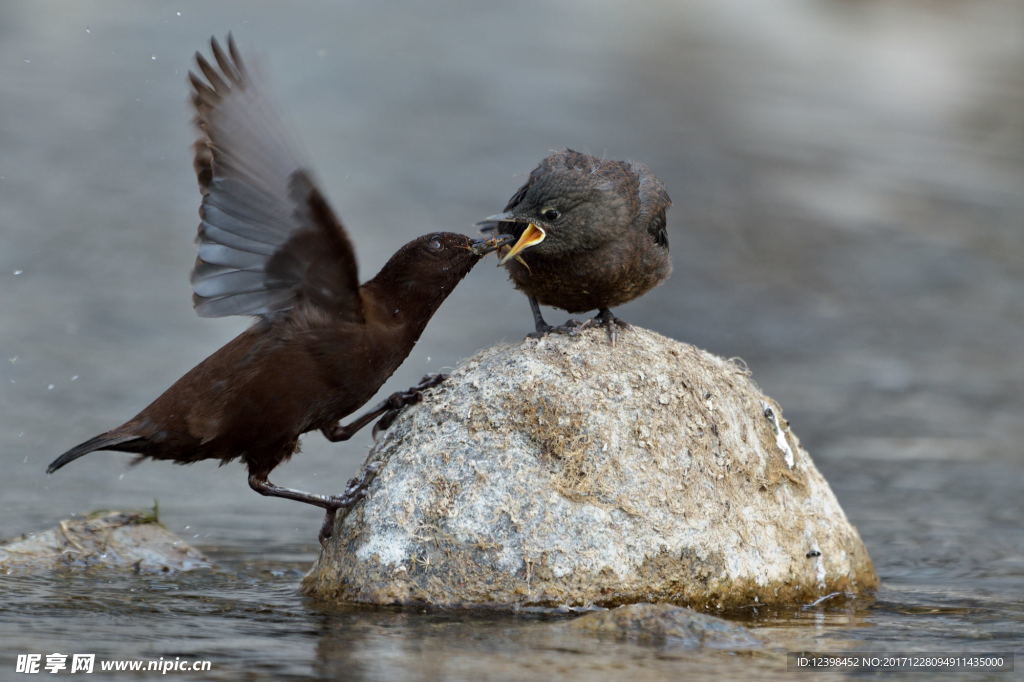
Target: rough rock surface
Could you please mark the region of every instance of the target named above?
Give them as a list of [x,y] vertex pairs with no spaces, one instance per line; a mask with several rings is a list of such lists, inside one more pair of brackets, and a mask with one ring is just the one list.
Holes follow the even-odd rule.
[[760,392],[744,366],[640,328],[621,332],[614,348],[601,329],[495,346],[462,363],[444,384],[426,394],[422,403],[406,410],[380,438],[368,457],[381,467],[365,498],[338,520],[332,540],[303,582],[305,592],[327,599],[370,604],[427,604],[451,606],[608,605],[659,600],[706,610],[761,604],[802,604],[833,591],[859,592],[878,583],[863,543],[774,402]]
[[153,512],[101,511],[84,517],[61,520],[55,528],[27,535],[0,545],[0,575],[46,573],[54,570],[99,567],[149,572],[189,570],[212,566],[208,559],[161,525]]

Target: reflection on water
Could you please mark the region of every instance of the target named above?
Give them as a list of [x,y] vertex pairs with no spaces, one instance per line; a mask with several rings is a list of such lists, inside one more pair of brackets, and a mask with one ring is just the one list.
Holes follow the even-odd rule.
[[[785,650],[1002,651],[1021,648],[1024,614],[1024,467],[1019,444],[1024,438],[1024,286],[1024,16],[1013,0],[964,3],[783,0],[769,10],[750,0],[635,3],[536,2],[473,8],[451,1],[387,6],[321,2],[293,11],[271,3],[105,3],[17,0],[0,5],[0,231],[0,458],[0,536],[48,526],[61,516],[98,507],[149,507],[158,496],[166,523],[219,561],[220,572],[163,577],[75,575],[0,580],[2,667],[17,652],[76,651],[123,657],[195,656],[214,661],[207,679],[335,677],[435,679],[629,676],[638,680],[690,673],[785,675]],[[670,235],[676,272],[668,284],[618,311],[625,319],[749,363],[758,382],[780,402],[871,550],[884,585],[873,602],[831,604],[787,614],[749,614],[775,647],[752,655],[696,654],[584,639],[551,630],[552,618],[325,609],[298,596],[294,586],[314,556],[317,510],[252,495],[238,467],[144,465],[129,469],[117,453],[96,453],[50,478],[41,473],[54,454],[130,416],[245,324],[237,320],[198,320],[191,311],[188,282],[198,199],[191,176],[184,75],[188,54],[230,28],[246,50],[263,50],[287,119],[295,123],[332,201],[352,233],[366,278],[398,244],[430,229],[464,229],[498,209],[547,150],[562,146],[647,162],[671,189]],[[527,305],[486,262],[453,294],[386,391],[402,388],[500,338],[518,338],[531,327]],[[310,435],[301,454],[277,472],[280,482],[312,490],[337,490],[364,456],[368,437],[336,445]]]

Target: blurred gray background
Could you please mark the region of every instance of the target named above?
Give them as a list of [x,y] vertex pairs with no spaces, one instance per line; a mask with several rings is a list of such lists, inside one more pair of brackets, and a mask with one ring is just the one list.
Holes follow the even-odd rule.
[[[203,320],[192,313],[189,282],[198,202],[189,149],[192,138],[185,77],[193,52],[232,29],[245,56],[261,55],[280,105],[356,244],[363,279],[369,278],[399,244],[430,230],[474,231],[473,222],[500,209],[533,166],[551,150],[567,146],[602,156],[643,160],[665,181],[675,202],[668,217],[675,272],[669,283],[617,311],[625,320],[749,363],[759,384],[778,400],[878,559],[898,537],[937,534],[952,544],[995,524],[1019,530],[1002,556],[1019,576],[1024,385],[1024,21],[1020,2],[991,0],[957,3],[830,0],[474,3],[466,2],[177,2],[17,0],[0,5],[0,374],[0,537],[51,525],[62,516],[99,507],[147,506],[158,496],[166,524],[206,547],[288,545],[312,553],[320,514],[312,507],[260,497],[248,489],[241,466],[144,464],[128,469],[125,454],[95,453],[49,478],[42,471],[57,453],[134,415],[183,373],[245,327],[246,319]],[[526,301],[488,259],[453,294],[383,393],[398,390],[495,342],[520,339],[532,326]],[[300,455],[275,472],[275,482],[320,492],[338,491],[367,453],[369,432],[341,445],[309,433]],[[892,531],[891,519],[907,517],[909,504],[918,517]]]

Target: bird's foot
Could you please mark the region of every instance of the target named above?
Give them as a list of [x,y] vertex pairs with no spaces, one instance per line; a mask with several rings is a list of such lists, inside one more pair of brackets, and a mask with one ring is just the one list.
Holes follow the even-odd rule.
[[387,430],[405,407],[418,403],[422,400],[422,391],[436,386],[442,383],[448,378],[447,374],[440,373],[423,376],[419,384],[404,391],[394,393],[385,400],[384,404],[387,409],[373,427],[372,435],[375,440],[379,432]]
[[324,520],[319,533],[319,539],[321,546],[325,547],[328,540],[332,537],[338,509],[348,510],[364,497],[369,486],[376,477],[380,467],[380,462],[374,462],[365,466],[359,476],[350,479],[344,492],[340,495],[328,497]]
[[422,391],[440,384],[448,377],[444,374],[425,375],[419,384],[405,391],[394,393],[371,410],[347,425],[333,424],[320,428],[326,438],[332,442],[338,442],[347,440],[365,426],[374,420],[379,418],[373,429],[374,440],[379,432],[388,428],[404,407],[419,402],[422,398]]
[[538,325],[535,331],[527,335],[528,338],[534,338],[539,339],[548,334],[555,333],[573,335],[578,334],[579,330],[585,327],[587,323],[572,319],[568,319],[563,325],[554,326],[546,324]]
[[529,338],[539,339],[551,332],[556,328],[552,326],[547,324],[542,325],[537,325],[536,330],[527,334],[526,337]]
[[588,327],[596,325],[601,325],[606,329],[611,345],[614,346],[617,338],[617,333],[616,328],[626,329],[630,329],[631,325],[616,316],[608,308],[602,308],[595,317],[583,323],[580,327]]
[[575,334],[582,324],[575,320],[570,320],[560,326],[554,326],[547,324],[542,315],[538,301],[532,297],[528,297],[535,325],[535,331],[527,334],[527,338],[532,338],[539,339],[551,333],[560,333]]

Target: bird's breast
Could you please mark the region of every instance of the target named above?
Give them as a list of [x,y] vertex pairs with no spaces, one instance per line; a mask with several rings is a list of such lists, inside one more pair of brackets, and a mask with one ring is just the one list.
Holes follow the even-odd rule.
[[506,266],[515,286],[544,305],[560,308],[572,313],[580,313],[601,308],[611,308],[637,298],[664,281],[670,273],[671,267],[667,250],[658,247],[651,242],[650,246],[623,244],[576,253],[557,258],[543,258],[536,254],[523,253],[524,264],[511,260]]

